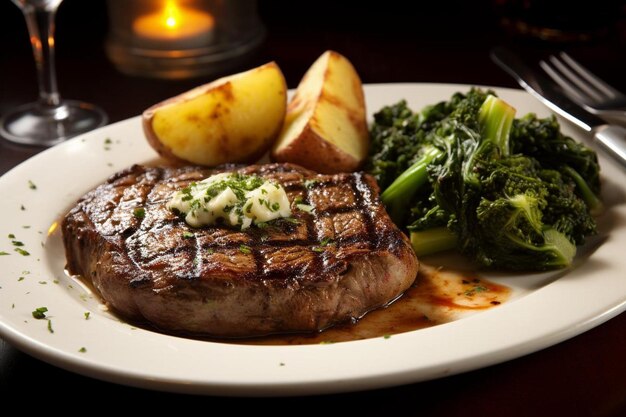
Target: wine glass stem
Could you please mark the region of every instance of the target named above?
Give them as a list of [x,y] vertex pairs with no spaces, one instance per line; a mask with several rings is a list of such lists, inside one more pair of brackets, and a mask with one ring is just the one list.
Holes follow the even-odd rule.
[[56,7],[51,9],[39,6],[23,7],[23,13],[25,17],[36,64],[39,87],[39,103],[45,107],[58,107],[61,101],[57,86],[54,55],[55,49],[55,42],[54,35],[55,25],[54,20],[56,12]]

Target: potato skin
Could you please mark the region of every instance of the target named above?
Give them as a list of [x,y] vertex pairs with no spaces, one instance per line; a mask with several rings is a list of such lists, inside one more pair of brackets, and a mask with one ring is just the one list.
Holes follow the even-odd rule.
[[153,114],[146,116],[147,112],[154,107],[159,105],[155,105],[150,108],[143,113],[142,118],[142,125],[145,136],[148,142],[157,153],[162,157],[169,161],[179,165],[184,165],[188,163],[186,160],[179,158],[171,152],[170,148],[166,147],[159,139],[154,132],[152,128],[152,119]]
[[332,174],[344,172],[352,172],[359,169],[363,161],[356,160],[353,156],[343,151],[318,135],[309,123],[302,131],[298,137],[293,140],[285,147],[276,152],[272,152],[271,156],[271,160],[275,162],[289,162],[294,163],[323,174]]
[[226,163],[249,163],[257,161],[269,149],[281,130],[286,111],[287,89],[285,80],[279,67],[273,62],[245,72],[226,77],[198,87],[150,107],[143,114],[142,126],[149,144],[163,157],[177,163],[190,163],[209,166],[214,166]]
[[342,55],[334,51],[326,51],[311,66],[301,80],[294,96],[287,108],[286,120],[282,131],[271,152],[271,160],[278,162],[291,162],[319,172],[328,174],[354,171],[360,168],[367,156],[369,145],[369,134],[366,118],[366,107],[361,81],[352,63]]

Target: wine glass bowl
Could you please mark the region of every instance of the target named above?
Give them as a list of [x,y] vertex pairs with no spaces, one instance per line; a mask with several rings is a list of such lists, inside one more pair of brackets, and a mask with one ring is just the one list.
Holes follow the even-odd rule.
[[22,11],[26,20],[36,65],[39,88],[39,97],[38,101],[20,106],[5,114],[0,119],[0,136],[9,141],[20,144],[44,146],[52,146],[72,137],[106,124],[107,118],[105,112],[93,104],[72,100],[62,100],[58,91],[54,61],[54,19],[56,11],[62,0],[12,0]]

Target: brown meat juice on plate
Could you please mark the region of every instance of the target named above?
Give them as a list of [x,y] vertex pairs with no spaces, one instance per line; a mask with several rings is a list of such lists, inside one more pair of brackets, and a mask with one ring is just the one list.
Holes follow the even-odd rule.
[[463,314],[484,310],[498,306],[508,300],[511,290],[507,287],[479,277],[475,273],[451,271],[433,267],[422,263],[415,282],[401,297],[384,307],[372,311],[354,323],[340,324],[315,334],[297,334],[273,335],[257,338],[234,340],[225,340],[229,343],[264,345],[295,345],[343,342],[381,337],[388,338],[393,335],[431,327],[458,319]]

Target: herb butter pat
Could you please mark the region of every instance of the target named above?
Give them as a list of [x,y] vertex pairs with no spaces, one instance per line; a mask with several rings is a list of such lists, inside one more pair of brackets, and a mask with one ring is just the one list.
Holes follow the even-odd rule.
[[291,216],[290,204],[284,188],[279,184],[264,179],[255,175],[245,175],[238,173],[220,173],[198,182],[191,183],[188,187],[176,192],[166,206],[175,213],[184,216],[185,221],[192,227],[200,227],[220,223],[244,229],[248,229],[252,224],[263,223],[272,220]]

